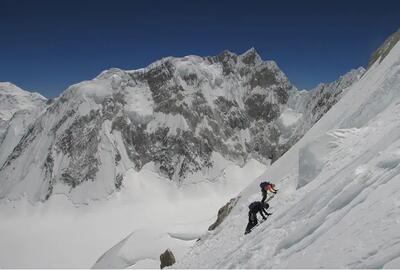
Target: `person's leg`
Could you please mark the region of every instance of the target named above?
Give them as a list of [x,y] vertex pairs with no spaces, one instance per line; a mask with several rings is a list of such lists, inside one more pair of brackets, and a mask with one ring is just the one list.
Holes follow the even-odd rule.
[[251,221],[252,227],[256,226],[258,223],[257,216],[256,218],[256,213],[250,212],[249,217],[249,218]]
[[245,234],[250,232],[251,230],[254,226],[252,224],[252,220],[251,213],[250,211],[248,215],[249,217],[248,223],[246,227]]
[[[264,220],[266,220],[266,217],[265,217],[263,212],[266,210],[264,210],[263,209],[259,212],[263,219]],[[267,214],[266,211],[265,213]]]
[[269,216],[270,215],[272,214],[270,212],[269,214],[266,210],[269,208],[269,204],[267,203],[266,203],[265,202],[264,207],[262,210],[263,213]]

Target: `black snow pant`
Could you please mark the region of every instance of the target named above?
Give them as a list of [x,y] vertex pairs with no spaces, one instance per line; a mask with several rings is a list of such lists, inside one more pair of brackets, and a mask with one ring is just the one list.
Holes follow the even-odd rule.
[[257,225],[258,223],[257,216],[256,218],[256,213],[255,213],[251,211],[249,211],[249,220],[248,224],[246,228],[246,231],[247,233],[251,231],[251,229]]

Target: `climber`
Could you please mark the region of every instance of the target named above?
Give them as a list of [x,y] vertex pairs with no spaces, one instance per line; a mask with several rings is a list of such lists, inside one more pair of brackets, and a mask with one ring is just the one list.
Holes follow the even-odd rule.
[[264,203],[267,197],[267,192],[269,191],[274,194],[276,194],[278,190],[276,188],[275,190],[275,185],[269,182],[264,182],[260,183],[261,193],[262,191],[262,198],[261,202],[263,202]]
[[272,214],[270,213],[269,213],[265,210],[269,208],[269,204],[265,202],[255,201],[256,202],[252,202],[249,206],[249,214],[248,212],[249,219],[247,227],[246,226],[245,234],[249,233],[253,227],[254,227],[258,224],[257,213],[260,213],[261,217],[262,215],[263,220],[266,220],[265,214],[266,215],[268,216]]

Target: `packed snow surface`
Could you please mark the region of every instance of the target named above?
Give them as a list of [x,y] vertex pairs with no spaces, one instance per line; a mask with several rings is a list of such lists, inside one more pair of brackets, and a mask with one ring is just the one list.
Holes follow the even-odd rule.
[[[325,115],[313,127],[300,141],[241,193],[241,198],[229,216],[216,230],[205,235],[184,258],[178,261],[174,268],[400,268],[400,45],[399,42],[383,60],[372,65],[358,82],[350,87],[343,98]],[[248,204],[261,198],[258,185],[261,180],[269,180],[275,183],[280,191],[270,202],[273,215],[248,235],[243,235],[247,222]]]

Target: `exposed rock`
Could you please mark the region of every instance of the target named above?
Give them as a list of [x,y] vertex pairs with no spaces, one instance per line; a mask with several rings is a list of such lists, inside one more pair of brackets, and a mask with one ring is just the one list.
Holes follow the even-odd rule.
[[368,68],[379,59],[379,63],[380,62],[387,56],[390,51],[397,43],[400,39],[400,29],[399,29],[384,41],[384,42],[372,55],[369,60],[368,64]]
[[225,219],[229,214],[233,208],[236,204],[240,197],[241,196],[239,196],[230,200],[229,202],[219,209],[217,219],[213,224],[209,226],[208,230],[211,231],[218,227]]
[[160,260],[161,264],[160,265],[160,269],[164,269],[162,268],[170,266],[176,263],[175,258],[171,250],[169,249],[168,248],[165,252],[160,255]]

